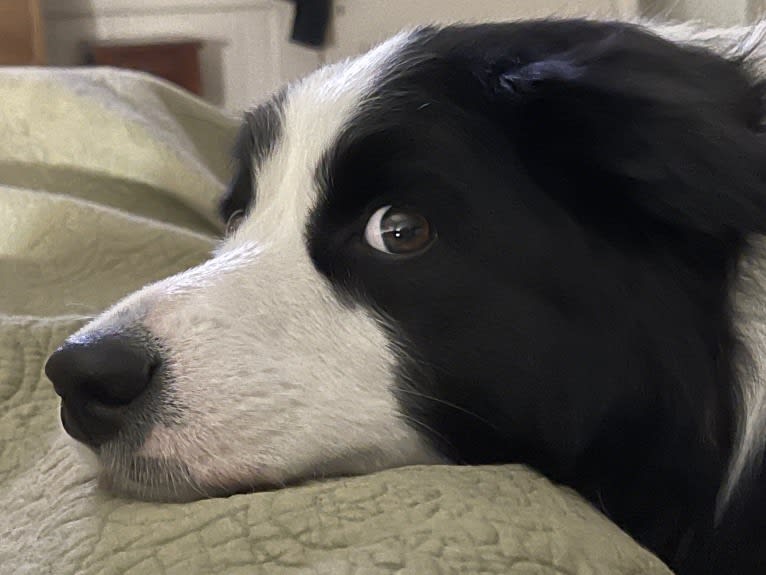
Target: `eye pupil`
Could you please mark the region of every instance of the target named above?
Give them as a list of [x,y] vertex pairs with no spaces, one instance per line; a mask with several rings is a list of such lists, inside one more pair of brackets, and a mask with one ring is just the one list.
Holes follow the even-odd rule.
[[381,252],[394,255],[402,255],[420,252],[429,246],[435,238],[435,234],[427,219],[419,213],[411,209],[399,208],[388,205],[376,210],[367,222],[364,233],[364,238],[367,245]]
[[417,251],[425,247],[431,241],[431,233],[429,225],[426,219],[418,213],[390,207],[380,220],[380,233],[385,247],[388,252],[395,254],[403,254]]

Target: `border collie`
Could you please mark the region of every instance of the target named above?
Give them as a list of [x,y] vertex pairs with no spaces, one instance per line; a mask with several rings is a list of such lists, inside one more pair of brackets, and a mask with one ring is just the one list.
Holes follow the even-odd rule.
[[762,128],[765,91],[756,71],[759,37],[745,35],[731,51],[700,48],[689,38],[666,39],[636,24],[544,20],[467,26],[427,27],[398,35],[359,58],[320,69],[246,114],[236,147],[237,171],[221,206],[228,233],[209,262],[133,293],[68,339],[49,359],[45,370],[60,397],[64,429],[98,453],[107,486],[137,497],[178,500],[268,488],[319,476],[362,473],[409,464],[522,462],[573,488],[680,573],[766,573],[766,469],[764,465],[766,316],[766,142]]

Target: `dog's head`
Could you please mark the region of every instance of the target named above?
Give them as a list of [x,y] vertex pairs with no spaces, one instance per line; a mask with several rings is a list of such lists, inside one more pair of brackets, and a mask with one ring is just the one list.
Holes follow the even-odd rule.
[[[730,411],[709,356],[716,355],[723,315],[707,316],[724,305],[728,269],[743,236],[764,227],[766,155],[757,141],[761,96],[738,63],[667,42],[629,25],[573,21],[524,23],[421,29],[395,37],[360,58],[321,69],[247,114],[237,145],[238,171],[221,206],[228,233],[209,262],[133,293],[74,335],[50,360],[46,369],[61,396],[64,428],[98,452],[107,479],[120,490],[148,497],[183,498],[271,486],[327,474],[353,474],[412,463],[525,461],[566,479],[597,446],[617,452],[636,441],[638,430],[660,430],[672,410],[683,414],[685,458],[710,449],[727,450]],[[615,425],[627,443],[614,442]]]

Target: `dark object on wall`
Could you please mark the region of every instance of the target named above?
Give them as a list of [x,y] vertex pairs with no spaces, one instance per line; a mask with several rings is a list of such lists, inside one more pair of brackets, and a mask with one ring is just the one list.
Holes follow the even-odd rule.
[[321,47],[325,44],[329,27],[332,4],[332,0],[291,0],[296,4],[291,40],[297,43],[307,45],[311,47]]
[[88,45],[88,64],[133,69],[150,73],[170,81],[197,95],[202,95],[202,86],[199,55],[202,42],[196,40],[170,41],[149,40],[144,42],[132,41],[128,42],[110,42],[92,43]]

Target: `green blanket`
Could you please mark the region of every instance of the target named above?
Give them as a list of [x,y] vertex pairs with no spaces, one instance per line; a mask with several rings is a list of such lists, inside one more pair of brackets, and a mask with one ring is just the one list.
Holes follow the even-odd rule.
[[124,573],[128,574],[263,573],[389,574],[472,573],[669,574],[663,565],[572,492],[555,486],[523,466],[469,467],[414,467],[266,492],[184,504],[156,504],[120,499],[98,489],[94,464],[60,428],[57,398],[41,370],[46,357],[71,331],[115,300],[144,284],[205,260],[219,230],[214,207],[225,183],[235,121],[166,84],[139,74],[105,70],[45,71],[5,69],[0,74],[0,432],[0,573]]

